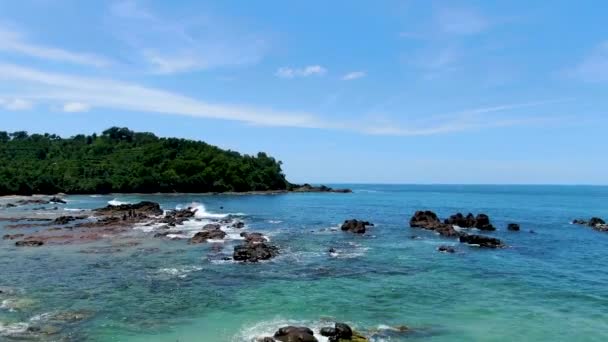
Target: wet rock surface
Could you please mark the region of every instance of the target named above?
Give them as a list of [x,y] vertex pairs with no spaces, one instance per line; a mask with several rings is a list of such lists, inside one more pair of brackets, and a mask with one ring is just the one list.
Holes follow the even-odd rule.
[[263,260],[267,260],[271,259],[275,257],[279,254],[279,250],[276,246],[263,242],[258,243],[252,242],[246,242],[245,244],[239,245],[234,247],[233,258],[235,261],[252,262],[258,262]]
[[587,221],[587,220],[580,219],[576,219],[571,223],[575,224],[588,226],[594,229],[595,230],[602,232],[608,232],[608,225],[602,218],[596,217],[592,217],[592,218]]
[[326,185],[317,186],[313,186],[309,184],[305,184],[301,185],[294,185],[294,187],[290,190],[293,192],[323,192],[344,193],[352,193],[352,189],[334,189],[330,187],[324,186]]
[[480,235],[461,235],[459,239],[461,243],[466,243],[472,245],[477,245],[481,247],[488,248],[499,248],[504,247],[502,241],[498,239]]
[[451,215],[448,219],[444,220],[445,224],[455,225],[462,228],[476,228],[480,230],[485,230],[492,231],[496,229],[491,223],[488,215],[482,213],[475,216],[471,213],[469,213],[465,216],[461,213],[456,213],[458,214]]
[[516,223],[509,223],[507,227],[507,230],[510,231],[520,231],[520,225]]
[[[221,240],[225,238],[227,234],[220,229],[214,226],[210,228],[206,228],[202,231],[197,233],[190,239],[190,243],[196,244],[200,243],[204,243],[210,240]],[[210,226],[209,224],[205,227]]]
[[342,225],[340,230],[345,231],[357,234],[364,234],[366,231],[367,226],[374,226],[373,224],[367,221],[362,221],[354,219],[350,219],[352,220],[346,220]]

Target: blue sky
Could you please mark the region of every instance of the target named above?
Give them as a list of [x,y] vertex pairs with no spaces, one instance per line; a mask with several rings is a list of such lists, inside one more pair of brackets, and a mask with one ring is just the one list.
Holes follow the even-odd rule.
[[608,184],[606,141],[608,97],[608,4],[600,1],[256,1],[154,1],[150,0],[82,1],[21,0],[0,2],[0,130],[56,133],[63,135],[98,132],[110,126],[127,126],[134,130],[201,140],[246,153],[265,151],[283,161],[289,179],[298,182]]

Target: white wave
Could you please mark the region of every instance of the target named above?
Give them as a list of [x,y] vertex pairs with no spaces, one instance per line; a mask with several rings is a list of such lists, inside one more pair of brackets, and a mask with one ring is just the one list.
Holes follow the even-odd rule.
[[0,336],[8,337],[25,333],[28,330],[29,326],[27,323],[19,323],[5,324],[1,322],[0,323]]
[[201,271],[203,268],[199,266],[183,266],[185,267],[175,268],[164,268],[157,270],[157,274],[163,275],[171,277],[176,277],[182,279],[187,278],[188,274],[196,271]]
[[268,220],[268,223],[275,224],[279,224],[283,222],[284,221],[278,220]]
[[86,209],[76,208],[64,208],[64,211],[79,212],[86,211]]
[[232,342],[254,342],[263,337],[272,337],[279,328],[287,326],[301,326],[310,328],[319,342],[329,342],[328,338],[321,335],[320,332],[321,328],[326,327],[333,326],[333,322],[324,322],[318,321],[314,322],[308,321],[304,321],[288,320],[280,318],[277,318],[272,320],[260,322],[249,327],[244,328],[231,339]]
[[119,200],[115,198],[115,199],[108,201],[107,203],[112,206],[118,206],[126,204],[130,204],[130,202],[123,201],[119,201]]

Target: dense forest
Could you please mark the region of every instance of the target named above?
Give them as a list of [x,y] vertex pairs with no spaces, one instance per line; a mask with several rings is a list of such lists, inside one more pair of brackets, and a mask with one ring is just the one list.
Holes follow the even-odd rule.
[[0,131],[0,194],[64,193],[155,192],[206,192],[283,190],[291,187],[281,169],[281,162],[263,153],[251,156],[221,149],[203,142],[173,138],[160,138],[151,133],[138,133],[125,128],[114,127],[104,131],[101,135],[79,135],[69,138],[62,138],[53,134],[29,134],[23,131],[10,133]]

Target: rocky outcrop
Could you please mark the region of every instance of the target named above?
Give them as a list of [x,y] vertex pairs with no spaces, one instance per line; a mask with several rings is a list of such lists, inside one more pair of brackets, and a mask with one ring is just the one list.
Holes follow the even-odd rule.
[[369,226],[374,226],[373,224],[367,221],[361,221],[354,219],[350,220],[347,220],[342,224],[341,229],[343,231],[347,231],[353,233],[360,234],[364,234],[366,231],[366,227]]
[[279,329],[274,335],[274,339],[277,341],[286,342],[319,342],[314,336],[314,332],[310,329],[306,327],[287,326]]
[[39,240],[21,240],[23,241],[18,241],[14,244],[18,247],[36,247],[44,245],[44,242]]
[[302,185],[293,185],[291,189],[292,192],[322,192],[345,193],[352,193],[352,189],[334,189],[330,187],[324,186],[326,185],[317,186],[313,186],[309,184],[304,184]]
[[94,212],[98,215],[112,216],[131,217],[141,217],[158,216],[163,214],[163,210],[161,209],[159,204],[154,202],[148,201],[144,201],[134,204],[122,204],[117,206],[109,205],[103,208],[95,209]]
[[488,215],[482,213],[475,216],[471,213],[470,213],[465,216],[461,213],[456,214],[452,215],[443,222],[447,224],[455,225],[462,228],[476,228],[481,230],[485,230],[492,231],[496,229],[490,222]]
[[516,223],[509,223],[507,227],[507,230],[510,231],[520,231],[520,225]]
[[256,243],[252,242],[246,242],[245,244],[239,245],[234,247],[233,258],[235,261],[252,262],[257,262],[263,260],[268,260],[278,255],[279,251],[277,247],[263,242]]
[[585,225],[591,227],[596,230],[599,231],[604,232],[608,232],[608,224],[602,219],[598,217],[593,217],[588,221],[580,219],[577,219],[572,222],[574,224]]
[[66,204],[67,202],[61,198],[56,196],[54,196],[49,199],[50,204],[51,203],[53,203]]
[[239,235],[244,238],[247,243],[258,243],[267,242],[268,240],[263,234],[255,232],[250,233],[244,232]]
[[460,243],[466,243],[472,245],[477,245],[481,247],[488,248],[499,248],[504,247],[502,241],[498,239],[480,235],[472,235],[464,234],[459,237]]
[[245,223],[241,221],[238,221],[234,222],[231,226],[232,228],[241,229],[245,227]]
[[158,222],[168,224],[166,225],[170,227],[174,227],[177,225],[182,225],[184,221],[186,221],[194,217],[198,209],[190,208],[185,209],[177,210],[172,210],[165,213],[165,216]]
[[86,219],[88,217],[86,216],[60,216],[52,221],[52,224],[61,225],[65,225],[71,222],[78,220]]
[[225,232],[220,229],[216,229],[212,228],[213,229],[206,229],[202,231],[197,233],[190,239],[190,243],[194,243],[194,244],[207,242],[209,240],[221,240],[225,238],[226,234]]
[[13,240],[17,239],[22,238],[26,235],[23,234],[7,234],[2,236],[3,240]]
[[443,236],[450,237],[457,237],[461,234],[455,230],[451,224],[442,223],[434,212],[426,210],[428,211],[417,211],[414,215],[410,220],[410,227],[426,229],[427,230],[431,230],[436,232]]

